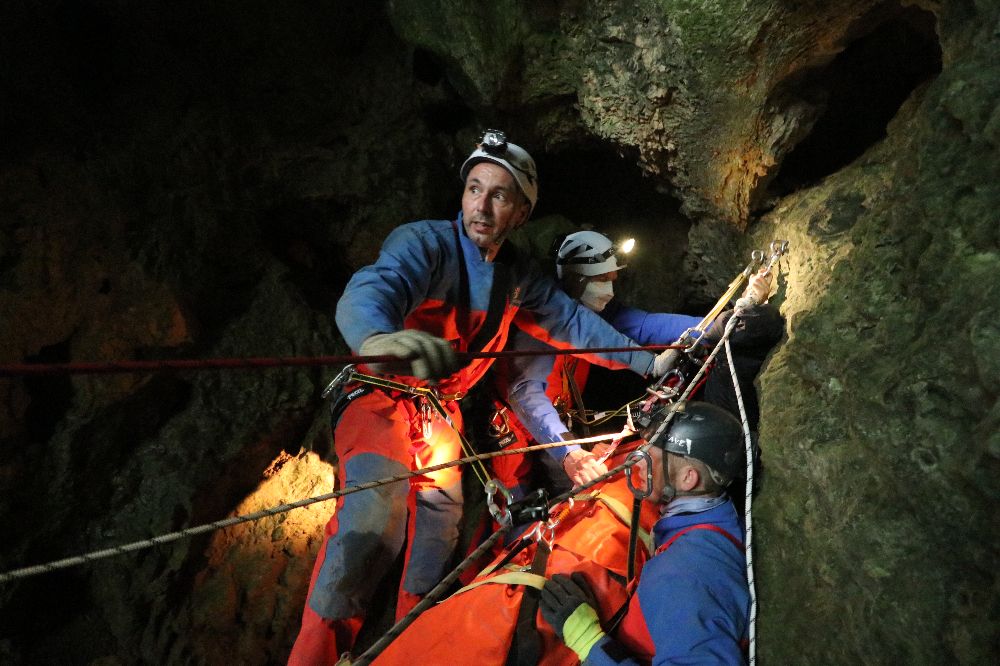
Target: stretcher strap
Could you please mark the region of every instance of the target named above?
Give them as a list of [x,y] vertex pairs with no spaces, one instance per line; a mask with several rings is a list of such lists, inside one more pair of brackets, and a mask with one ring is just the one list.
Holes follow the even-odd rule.
[[456,596],[465,592],[487,584],[525,585],[540,590],[543,588],[547,577],[525,571],[510,571],[512,572],[503,573],[493,577],[471,583],[455,592],[452,596]]

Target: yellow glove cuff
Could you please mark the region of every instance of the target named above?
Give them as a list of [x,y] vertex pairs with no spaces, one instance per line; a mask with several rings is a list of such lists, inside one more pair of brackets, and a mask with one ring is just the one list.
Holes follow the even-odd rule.
[[596,611],[588,604],[582,602],[566,620],[563,626],[563,639],[566,645],[577,654],[581,662],[585,660],[594,644],[606,635],[601,628]]

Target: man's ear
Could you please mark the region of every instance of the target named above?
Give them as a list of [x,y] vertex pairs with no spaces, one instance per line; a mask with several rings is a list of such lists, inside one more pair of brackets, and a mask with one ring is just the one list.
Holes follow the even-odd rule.
[[692,491],[699,487],[701,480],[699,470],[692,465],[686,465],[683,473],[681,477],[681,482],[678,489],[684,491]]

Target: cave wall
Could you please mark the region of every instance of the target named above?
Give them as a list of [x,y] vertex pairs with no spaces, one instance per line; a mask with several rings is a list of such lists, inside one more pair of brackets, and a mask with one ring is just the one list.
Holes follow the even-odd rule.
[[[788,322],[788,337],[760,378],[766,481],[756,512],[760,657],[775,663],[980,663],[1000,651],[996,521],[990,509],[1000,494],[999,330],[989,308],[998,298],[1000,71],[995,63],[1000,12],[993,2],[716,3],[660,0],[635,3],[507,0],[485,7],[437,0],[378,3],[171,3],[170,8],[52,1],[3,9],[0,113],[7,138],[0,160],[0,361],[331,354],[345,351],[329,315],[347,276],[370,260],[387,231],[404,220],[452,216],[459,198],[455,171],[482,126],[502,126],[533,152],[542,168],[541,217],[559,213],[615,230],[635,227],[650,247],[626,293],[647,307],[678,307],[713,300],[753,249],[779,237],[792,241],[776,297]],[[320,392],[331,372],[278,371],[0,380],[0,569],[5,570],[156,534],[328,490],[332,481]],[[0,661],[7,663],[280,663],[294,638],[311,560],[327,510],[322,506],[240,528],[0,587]],[[848,163],[835,163],[821,146],[852,141],[829,123],[844,84],[927,53],[934,46],[891,122],[869,120],[876,134]],[[591,182],[563,161],[625,175]],[[863,117],[879,104],[844,100],[840,113]]]

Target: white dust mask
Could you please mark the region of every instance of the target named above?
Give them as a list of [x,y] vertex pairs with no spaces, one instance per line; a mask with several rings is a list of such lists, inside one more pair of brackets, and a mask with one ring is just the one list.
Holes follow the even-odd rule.
[[612,282],[608,280],[603,281],[588,281],[582,294],[580,300],[585,306],[595,312],[601,312],[612,299],[614,295]]

